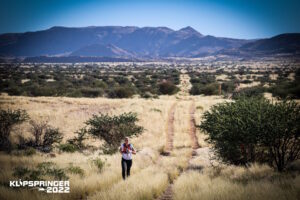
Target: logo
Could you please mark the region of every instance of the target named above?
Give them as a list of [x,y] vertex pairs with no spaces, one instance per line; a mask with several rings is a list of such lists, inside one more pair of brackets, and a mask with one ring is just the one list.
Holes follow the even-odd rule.
[[28,187],[37,188],[38,190],[39,191],[49,193],[69,193],[70,191],[70,186],[69,181],[31,181],[33,180],[25,181],[19,180],[17,181],[10,181],[9,186],[12,187],[19,187],[17,188],[24,187]]

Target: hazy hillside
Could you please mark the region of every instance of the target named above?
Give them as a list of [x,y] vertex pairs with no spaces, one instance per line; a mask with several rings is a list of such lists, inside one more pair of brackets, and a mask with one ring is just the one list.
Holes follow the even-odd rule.
[[[71,55],[98,56],[131,56],[132,53],[138,57],[153,57],[176,56],[185,56],[189,57],[204,53],[211,53],[221,49],[238,47],[245,43],[245,40],[230,39],[211,36],[204,36],[192,28],[188,27],[176,31],[166,27],[142,27],[144,28],[132,27],[106,26],[104,27],[88,27],[78,28],[56,27],[41,31],[16,34],[4,34],[0,35],[0,55],[5,56],[38,56],[45,55],[49,56],[58,55]],[[108,47],[104,46],[112,45]]]
[[74,51],[75,52],[71,53],[71,56],[97,56],[118,57],[133,57],[134,55],[122,49],[110,44],[106,45],[100,44],[94,44],[79,48],[81,49]]
[[299,58],[300,52],[300,33],[288,33],[284,34],[281,34],[270,38],[264,39],[255,40],[251,42],[249,42],[237,48],[231,49],[225,49],[221,50],[215,54],[222,54],[241,57],[255,57],[275,55],[281,54],[282,55],[287,55],[298,56]]
[[300,33],[289,33],[285,34],[281,34],[271,38],[258,40],[250,43],[245,44],[239,48],[241,49],[239,50],[248,51],[252,51],[257,53],[261,52],[262,53],[270,53],[268,54],[275,53],[299,53],[300,51]]

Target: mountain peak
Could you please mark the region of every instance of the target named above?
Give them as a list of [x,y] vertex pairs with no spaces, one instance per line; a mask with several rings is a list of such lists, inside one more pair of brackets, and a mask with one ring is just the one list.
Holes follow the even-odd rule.
[[183,28],[177,31],[182,32],[190,34],[195,34],[200,36],[204,36],[196,30],[190,26],[188,26]]

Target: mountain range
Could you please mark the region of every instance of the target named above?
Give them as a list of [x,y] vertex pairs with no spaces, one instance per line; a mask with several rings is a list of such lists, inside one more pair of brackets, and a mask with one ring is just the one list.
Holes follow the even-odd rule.
[[28,58],[29,57],[92,57],[114,58],[131,59],[149,59],[179,57],[200,57],[212,55],[224,55],[244,57],[251,56],[260,56],[284,54],[300,56],[300,33],[290,33],[278,35],[272,38],[249,40],[219,37],[208,35],[203,35],[191,27],[186,27],[176,31],[166,27],[145,27],[141,28],[133,26],[127,26],[123,27],[119,26],[92,26],[90,27],[73,28],[65,27],[53,27],[49,29],[35,32],[17,33],[8,33],[0,35],[0,57]]

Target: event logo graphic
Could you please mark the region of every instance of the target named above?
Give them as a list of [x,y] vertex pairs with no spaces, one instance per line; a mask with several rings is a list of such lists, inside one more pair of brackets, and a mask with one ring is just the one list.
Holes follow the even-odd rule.
[[31,181],[33,180],[26,181],[19,180],[17,181],[10,181],[9,187],[30,187],[37,188],[39,192],[40,191],[48,193],[69,193],[70,191],[70,186],[69,181]]

